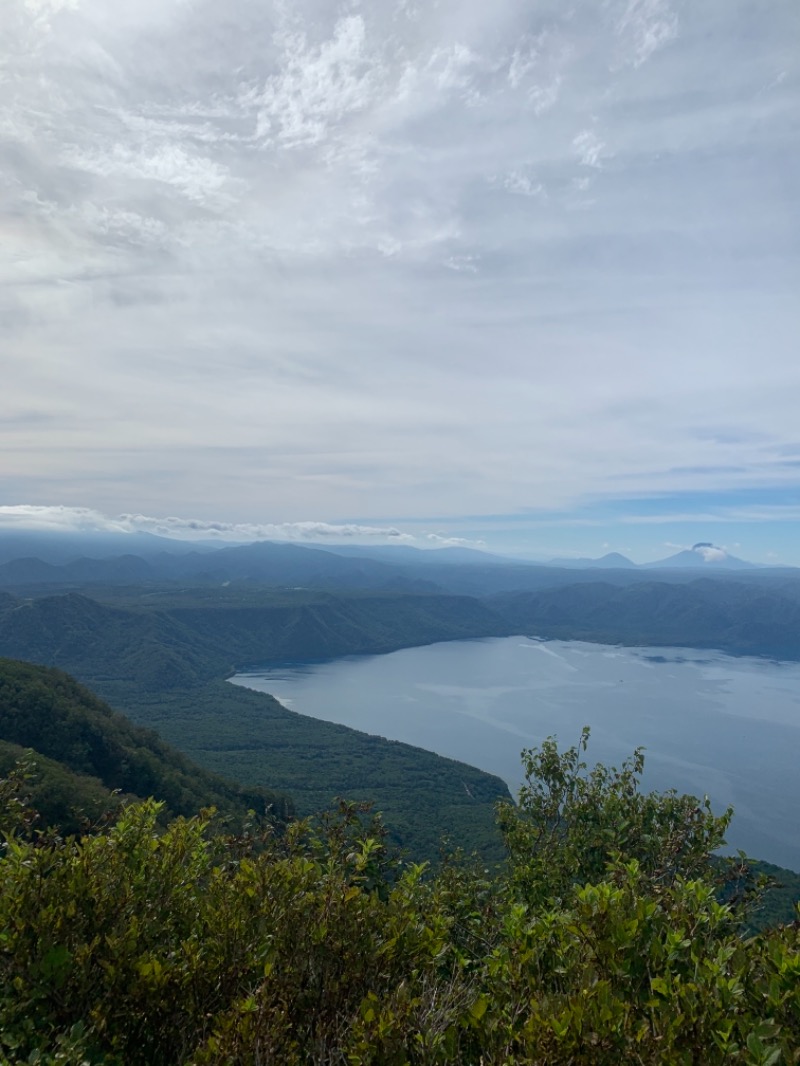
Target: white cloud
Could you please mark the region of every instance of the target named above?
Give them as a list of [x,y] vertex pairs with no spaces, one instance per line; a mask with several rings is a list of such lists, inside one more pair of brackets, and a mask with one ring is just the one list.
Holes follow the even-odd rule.
[[478,260],[476,256],[468,255],[455,255],[447,257],[444,261],[444,265],[449,269],[458,272],[465,272],[474,274],[478,272]]
[[472,88],[479,63],[478,57],[466,44],[455,43],[447,47],[435,49],[428,62],[427,70],[431,75],[437,88],[444,91],[457,90],[464,91]]
[[610,155],[605,144],[592,130],[587,129],[580,132],[573,140],[573,145],[576,150],[581,165],[598,169],[602,167],[602,160]]
[[416,538],[393,527],[379,527],[352,523],[340,524],[315,521],[280,523],[236,523],[189,519],[172,516],[158,518],[139,514],[125,514],[109,517],[89,508],[58,506],[10,505],[0,507],[0,531],[4,528],[57,532],[147,533],[184,540],[214,540],[238,542],[262,540],[311,541],[344,541],[379,540],[391,543],[410,543]]
[[116,523],[90,508],[59,506],[18,505],[2,505],[0,509],[0,528],[61,532],[79,532],[96,531],[121,532],[126,531],[124,525]]
[[355,14],[341,18],[336,24],[331,37],[318,46],[311,46],[303,32],[287,32],[277,35],[283,54],[280,72],[269,77],[262,91],[252,96],[258,108],[256,136],[269,142],[277,141],[291,147],[317,144],[323,140],[332,127],[345,118],[366,108],[373,90],[376,72],[367,52],[365,21],[361,15]]
[[562,34],[552,29],[534,36],[525,35],[522,41],[516,44],[508,66],[507,77],[512,88],[524,90],[526,99],[535,115],[544,114],[558,102],[565,80],[565,71],[574,57],[574,46],[564,40]]
[[380,543],[430,548],[456,547],[485,548],[485,542],[478,538],[467,538],[432,532],[408,533],[394,526],[380,526],[358,523],[333,523],[322,521],[306,521],[267,523],[216,521],[172,516],[157,517],[139,514],[124,514],[108,516],[89,508],[64,506],[0,505],[0,530],[24,530],[58,533],[147,533],[176,540],[230,543],[243,543],[264,540],[317,543]]
[[534,176],[527,174],[521,170],[513,170],[501,178],[492,178],[492,184],[503,188],[510,193],[530,197],[546,199],[547,195],[546,190],[542,182],[536,180]]
[[534,85],[529,88],[527,94],[529,100],[536,115],[540,115],[549,110],[555,105],[558,99],[562,83],[562,79],[559,75],[550,84],[544,85]]
[[636,66],[643,64],[658,50],[674,40],[678,33],[678,17],[669,0],[628,0],[617,24],[617,30],[630,61]]
[[199,204],[213,203],[218,200],[230,176],[226,168],[210,159],[190,153],[183,147],[176,145],[165,145],[138,151],[118,142],[110,150],[95,152],[72,149],[65,150],[62,157],[64,163],[78,170],[111,180],[132,179],[144,182],[156,182],[171,186],[193,201]]
[[169,242],[169,230],[166,224],[161,220],[143,215],[133,211],[96,204],[85,204],[81,210],[81,221],[100,238],[111,242],[116,240],[145,245],[162,245]]
[[267,540],[316,541],[380,540],[400,544],[414,539],[393,527],[379,527],[356,524],[338,524],[315,521],[276,523],[241,523],[217,522],[174,517],[156,518],[139,514],[126,514],[110,520],[113,526],[119,525],[130,532],[144,531],[163,536],[190,539],[241,541]]
[[481,539],[473,540],[466,538],[449,536],[433,533],[428,533],[425,538],[431,545],[438,548],[449,547],[463,547],[477,549],[481,549],[486,547],[486,542]]
[[695,546],[693,550],[703,558],[704,562],[711,564],[723,562],[728,558],[728,554],[724,549],[709,545]]

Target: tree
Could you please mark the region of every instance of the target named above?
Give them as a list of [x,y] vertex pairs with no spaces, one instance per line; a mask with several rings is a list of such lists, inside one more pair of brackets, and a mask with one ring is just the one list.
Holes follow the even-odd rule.
[[553,736],[539,747],[522,752],[525,783],[520,790],[518,806],[503,803],[499,808],[499,820],[510,859],[512,884],[525,903],[542,903],[566,899],[574,887],[603,879],[609,866],[637,860],[641,875],[655,884],[672,884],[677,876],[707,879],[715,875],[709,857],[725,843],[725,834],[733,813],[732,808],[715,817],[707,800],[670,791],[643,793],[640,788],[645,756],[641,747],[618,769],[598,764],[590,770],[582,757],[587,749],[591,730],[585,726],[578,744],[561,753]]

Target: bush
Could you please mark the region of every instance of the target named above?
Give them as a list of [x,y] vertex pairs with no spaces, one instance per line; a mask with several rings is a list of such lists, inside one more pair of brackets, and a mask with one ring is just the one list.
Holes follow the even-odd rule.
[[509,850],[508,870],[496,878],[456,856],[434,874],[423,865],[403,865],[388,853],[382,824],[362,809],[344,803],[328,818],[293,824],[281,838],[257,825],[234,837],[215,832],[212,811],[158,828],[159,804],[152,801],[127,807],[111,823],[80,839],[37,832],[23,800],[24,778],[13,774],[0,787],[0,1061],[80,1064],[361,1064],[526,1064],[797,1063],[800,1055],[800,944],[797,924],[746,937],[740,905],[719,900],[719,866],[708,861],[728,822],[688,796],[640,794],[641,754],[618,770],[582,766],[579,747],[560,754],[553,740],[524,755],[527,776],[518,807],[499,812]]

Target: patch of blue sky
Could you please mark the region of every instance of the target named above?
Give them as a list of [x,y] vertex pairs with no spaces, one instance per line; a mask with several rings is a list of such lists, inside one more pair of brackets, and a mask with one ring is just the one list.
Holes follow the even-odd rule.
[[800,487],[790,489],[767,486],[744,489],[658,493],[588,501],[569,510],[524,510],[516,513],[383,519],[421,537],[426,533],[463,538],[485,549],[536,560],[583,557],[595,558],[616,551],[640,563],[664,558],[699,541],[708,541],[726,548],[730,553],[761,564],[800,565]]
[[[714,491],[691,491],[615,497],[588,502],[567,510],[538,510],[530,507],[515,513],[469,514],[454,517],[430,515],[414,518],[385,516],[382,520],[407,526],[429,526],[436,523],[452,526],[480,524],[486,526],[529,526],[537,524],[549,525],[576,522],[610,522],[640,518],[669,522],[676,515],[716,516],[718,520],[742,516],[743,512],[751,511],[754,520],[768,508],[772,521],[785,512],[787,518],[794,518],[796,510],[800,505],[800,485],[793,489],[774,486]],[[711,467],[695,467],[694,470],[711,470]],[[367,521],[363,518],[353,518],[354,522]]]

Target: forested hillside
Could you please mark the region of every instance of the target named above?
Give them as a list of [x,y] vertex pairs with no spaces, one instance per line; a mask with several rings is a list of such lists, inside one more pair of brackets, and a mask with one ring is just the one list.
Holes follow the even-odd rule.
[[249,785],[262,785],[289,792],[301,816],[325,811],[338,798],[369,803],[383,813],[393,844],[418,861],[439,861],[443,837],[451,846],[479,852],[487,864],[502,858],[502,846],[495,822],[495,803],[511,799],[506,783],[493,775],[422,749],[294,713],[268,695],[217,681],[185,693],[141,694],[129,687],[117,689],[113,702],[136,721],[156,731],[198,763]]
[[800,657],[800,602],[794,582],[785,587],[769,583],[702,578],[683,585],[654,581],[621,587],[602,581],[582,581],[568,587],[497,595],[485,601],[515,631],[531,632],[544,637],[637,645],[669,645],[719,649],[730,653],[796,660]]
[[[473,596],[436,592],[399,592],[270,587],[247,584],[182,588],[174,586],[90,586],[81,591],[25,597],[0,592],[0,653],[62,666],[82,677],[127,680],[158,689],[180,687],[225,675],[235,667],[273,662],[318,660],[350,654],[374,654],[437,641],[517,634],[639,645],[677,645],[791,660],[800,660],[800,587],[794,577],[778,580],[773,573],[667,580],[651,571],[637,572],[633,582],[627,570],[588,579],[574,571],[538,569],[559,583],[540,587]],[[490,571],[508,577],[514,567],[493,567]]]
[[21,600],[6,594],[0,602],[0,653],[59,666],[88,681],[127,681],[156,690],[180,688],[232,673],[234,668],[250,663],[296,660],[310,661],[350,654],[376,654],[411,645],[497,634],[505,625],[495,612],[478,601],[464,597],[344,592],[338,593],[242,588],[233,589],[149,590],[134,589],[119,593],[96,589],[94,596],[72,593]]
[[45,819],[68,831],[79,826],[82,812],[94,818],[112,803],[111,792],[117,791],[127,797],[154,797],[163,802],[166,815],[195,815],[202,807],[215,806],[222,814],[243,818],[250,808],[284,822],[294,811],[286,794],[261,788],[243,788],[200,768],[150,730],[137,728],[63,671],[0,658],[0,756],[4,769],[25,750],[30,750],[36,766],[34,794]]
[[231,665],[224,654],[161,612],[113,607],[76,592],[39,599],[17,600],[7,597],[0,605],[0,653],[7,656],[60,667],[87,681],[130,680],[143,687],[159,689],[186,686],[226,673]]
[[509,796],[505,782],[472,767],[408,746],[293,714],[269,697],[222,683],[236,664],[293,657],[316,658],[361,651],[385,651],[408,644],[484,634],[496,621],[492,613],[477,602],[454,597],[351,595],[243,588],[235,590],[133,590],[114,594],[111,604],[76,593],[25,600],[7,597],[0,604],[0,652],[68,669],[136,723],[154,731],[201,766],[252,787],[289,793],[303,814],[324,809],[339,797],[372,802],[386,814],[394,842],[418,858],[437,859],[443,837],[494,862],[500,857],[500,839],[493,818],[493,803]]

